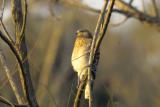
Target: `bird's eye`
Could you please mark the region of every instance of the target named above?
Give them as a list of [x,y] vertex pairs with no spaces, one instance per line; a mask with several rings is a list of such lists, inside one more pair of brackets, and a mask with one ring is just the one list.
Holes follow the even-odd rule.
[[76,35],[80,32],[79,29],[76,33]]

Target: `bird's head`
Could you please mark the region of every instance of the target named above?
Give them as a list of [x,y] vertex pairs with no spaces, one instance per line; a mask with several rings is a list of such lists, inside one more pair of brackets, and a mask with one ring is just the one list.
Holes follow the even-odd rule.
[[86,29],[82,29],[84,30],[78,30],[76,33],[77,37],[92,38],[92,35],[90,31]]

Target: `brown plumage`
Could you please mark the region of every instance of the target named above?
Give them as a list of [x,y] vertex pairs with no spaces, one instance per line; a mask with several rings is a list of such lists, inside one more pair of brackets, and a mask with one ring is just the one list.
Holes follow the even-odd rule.
[[[71,60],[74,71],[77,72],[78,76],[78,85],[79,83],[82,79],[83,76],[87,70],[88,67],[91,67],[92,68],[91,85],[91,89],[92,89],[94,78],[95,80],[96,67],[98,63],[99,62],[95,61],[93,62],[97,62],[91,66],[90,64],[89,66],[89,60],[90,50],[92,42],[92,34],[87,30],[79,30],[76,35],[77,35],[72,54],[72,58]],[[89,99],[90,94],[89,89],[89,85],[88,82],[85,88],[85,99]],[[98,59],[100,58],[98,57],[97,57]]]

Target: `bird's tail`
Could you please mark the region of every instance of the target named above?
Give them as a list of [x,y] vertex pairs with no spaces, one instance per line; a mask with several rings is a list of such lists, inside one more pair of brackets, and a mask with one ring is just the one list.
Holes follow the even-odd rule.
[[[84,94],[85,98],[85,99],[89,99],[90,98],[90,94],[92,94],[93,90],[93,80],[91,80],[91,83],[90,88],[92,89],[89,89],[89,82],[87,82],[85,89],[85,96]],[[90,91],[91,91],[91,92],[90,93]]]

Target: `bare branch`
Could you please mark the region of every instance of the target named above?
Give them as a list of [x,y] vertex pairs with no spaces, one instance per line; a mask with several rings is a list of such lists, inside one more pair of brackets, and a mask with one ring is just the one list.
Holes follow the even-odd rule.
[[13,38],[12,40],[11,36],[7,30],[3,22],[3,17],[5,6],[5,0],[3,0],[1,12],[0,18],[0,22],[3,29],[6,34],[8,39],[13,43],[14,43]]
[[[89,65],[92,65],[94,60],[94,57],[96,53],[95,54],[95,49],[96,41],[100,32],[101,28],[103,26],[105,15],[107,14],[106,11],[107,8],[107,12],[110,11],[108,7],[108,4],[108,0],[106,0],[103,8],[102,9],[102,10],[99,17],[95,31],[92,42],[90,55],[89,60]],[[92,97],[91,82],[90,84],[91,80],[91,69],[89,66],[88,71],[88,79],[90,92],[89,90],[90,94],[89,99],[89,107],[92,107],[92,101],[93,101]],[[110,2],[111,2],[113,1],[109,1]]]
[[13,45],[14,43],[14,42],[11,36],[7,30],[7,29],[4,24],[1,18],[0,20],[0,24],[1,22],[2,27],[8,38],[12,43]]
[[[107,2],[106,0],[103,8],[100,14],[97,24],[93,38],[92,45],[91,44],[91,49],[89,61],[89,65],[92,65],[93,61],[94,61],[95,55],[100,46],[102,40],[104,36],[108,26],[108,24],[110,20],[110,18],[114,4],[115,0],[110,0],[108,4],[108,0]],[[81,96],[83,92],[85,86],[88,81],[90,85],[91,85],[90,80],[91,82],[91,68],[89,67],[85,73],[83,78],[77,90],[77,92],[74,103],[73,107],[79,107],[80,103]],[[91,86],[88,87],[90,87],[90,90],[91,94],[90,92],[89,103],[89,107],[92,107],[92,97]]]
[[5,104],[11,107],[15,107],[14,104],[13,104],[8,100],[5,98],[1,96],[0,97],[0,102]]
[[[25,61],[23,60],[27,57],[27,46],[25,40],[25,36],[24,32],[26,24],[27,6],[26,0],[24,2],[24,12],[23,12],[21,0],[12,0],[12,14],[15,25],[15,31],[16,43],[15,48],[20,57],[21,62],[22,64],[23,70],[23,71],[22,73],[20,69],[19,71],[21,72],[19,72],[21,80],[22,85],[24,90],[26,91],[25,94],[27,95],[27,99],[29,103],[30,106],[33,107],[38,107],[38,105],[35,95],[34,89],[32,83],[31,77],[30,75],[29,64],[28,59]],[[24,63],[22,63],[23,61],[24,61]]]
[[[22,1],[24,2],[24,13],[23,11],[21,1],[17,0],[18,1],[14,0],[13,0],[12,5],[12,14],[15,24],[15,35],[16,39],[15,43],[17,48],[17,51],[20,53],[22,61],[24,60],[23,55],[21,49],[22,49],[21,47],[22,41],[24,42],[26,42],[22,40],[25,39],[25,33],[24,35],[25,30],[27,15],[27,5],[26,0]],[[17,69],[19,72],[20,78],[22,85],[23,91],[25,94],[25,89],[24,82],[22,81],[24,81],[20,68],[19,70],[19,66],[18,65]],[[28,63],[25,64],[27,65],[23,68],[28,68],[28,66],[29,68]],[[28,60],[24,61],[24,62],[28,62]],[[24,48],[26,49],[26,45]],[[25,52],[27,52],[26,50]],[[28,70],[27,71],[28,73]]]
[[15,25],[15,36],[16,40],[15,38],[16,42],[15,40],[16,45],[19,45],[20,44],[21,36],[21,32],[22,28],[21,30],[23,23],[23,17],[22,8],[21,1],[19,0],[11,0],[12,8],[12,15]]
[[80,106],[80,102],[82,94],[87,82],[87,72],[86,70],[84,77],[82,79],[81,83],[80,83],[78,88],[76,94],[74,101],[74,103],[73,107],[79,107]]
[[12,43],[6,39],[6,38],[2,32],[0,30],[0,36],[2,39],[9,47],[14,54],[20,66],[22,73],[24,79],[25,89],[26,92],[25,92],[27,96],[28,101],[31,107],[38,107],[38,105],[35,98],[35,94],[33,90],[32,92],[32,86],[31,82],[30,75],[28,75],[28,72],[24,70],[23,65],[20,54],[18,53],[16,47],[12,45]]
[[24,4],[24,10],[23,14],[24,12],[23,16],[23,20],[22,27],[20,33],[20,45],[22,41],[22,38],[23,40],[25,30],[27,18],[27,1],[25,0],[23,0]]
[[141,21],[144,22],[146,22],[150,24],[157,25],[159,26],[160,24],[160,19],[146,14],[142,12],[141,12],[137,9],[132,6],[129,5],[121,0],[116,0],[115,5],[116,3],[116,6],[120,9],[116,9],[113,11],[123,14],[128,17],[132,17],[136,18]]
[[[23,59],[22,63],[24,63],[27,59],[28,61],[29,56],[31,55],[33,51],[36,47],[38,44],[40,39],[38,39],[35,43],[31,49],[28,53],[26,57]],[[3,77],[2,82],[3,83],[0,88],[0,89],[4,87],[8,82],[5,77],[4,79]],[[17,68],[18,64],[17,62],[14,66],[13,73],[11,74],[12,76],[15,75],[16,71],[16,66]]]
[[[120,25],[125,23],[128,19],[128,17],[125,17],[122,21],[118,23],[117,23],[112,24],[114,23],[110,24],[114,27],[120,26]],[[135,0],[130,0],[129,3],[129,5],[133,5],[132,4],[134,1]]]
[[12,78],[12,74],[11,71],[10,71],[7,63],[4,55],[0,49],[0,60],[3,66],[7,76],[9,82],[14,93],[19,104],[23,104],[24,102],[23,103],[23,98],[19,93],[17,87],[17,86],[13,77]]
[[100,33],[99,32],[98,37],[95,44],[95,53],[97,53],[100,47],[102,41],[104,37],[108,27],[108,25],[110,21],[112,11],[115,1],[116,0],[114,0],[110,1],[110,2],[107,9],[107,13],[106,13],[104,21],[101,25],[102,25]]
[[10,101],[5,98],[1,96],[0,97],[0,102],[7,105],[11,107],[29,107],[26,105],[19,105],[11,103]]
[[[92,65],[94,60],[95,60],[95,56],[97,52],[98,53],[99,48],[103,38],[106,32],[108,25],[109,24],[112,11],[115,1],[116,0],[110,0],[109,3],[107,3],[107,1],[106,0],[107,7],[107,12],[106,12],[105,16],[101,15],[103,16],[100,16],[100,20],[103,20],[102,23],[98,23],[97,28],[95,31],[95,35],[94,33],[92,44],[91,47],[91,51],[89,61],[89,65]],[[91,74],[91,67],[89,67],[88,70],[88,80],[91,81],[91,76],[90,78]],[[89,104],[89,107],[92,107],[92,98],[88,99],[91,100]],[[102,13],[105,13],[106,8],[105,10],[104,8],[104,10],[102,10]],[[99,30],[101,31],[98,31]]]
[[[160,26],[160,18],[154,17],[149,15],[145,13],[140,11],[131,5],[128,4],[121,0],[116,0],[115,3],[116,7],[118,7],[118,9],[114,9],[113,11],[124,15],[129,18],[131,18],[132,17],[137,19],[143,22],[153,25]],[[60,0],[62,4],[76,7],[86,10],[97,13],[100,13],[100,10],[99,10],[89,7],[88,6],[76,1],[72,2],[74,1],[71,2],[67,0]]]

